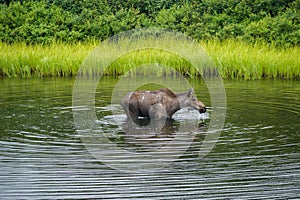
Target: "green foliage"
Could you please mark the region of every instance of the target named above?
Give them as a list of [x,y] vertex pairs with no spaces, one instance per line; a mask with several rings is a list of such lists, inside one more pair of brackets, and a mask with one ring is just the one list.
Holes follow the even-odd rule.
[[2,42],[10,43],[17,42],[24,42],[28,44],[35,43],[49,44],[55,41],[71,42],[78,41],[88,41],[96,38],[102,40],[103,40],[117,33],[135,28],[142,27],[149,22],[145,15],[140,14],[138,10],[123,8],[114,13],[111,12],[109,6],[102,3],[94,4],[92,3],[100,1],[84,1],[82,6],[79,1],[43,1],[37,2],[33,1],[21,2],[12,2],[8,5],[2,4],[1,9],[2,11],[0,17],[1,29],[0,38]]
[[139,10],[140,13],[144,13],[145,14],[149,17],[152,17],[156,15],[160,10],[164,9],[168,9],[177,2],[179,1],[175,0],[121,0],[112,0],[108,2],[115,12],[123,8],[132,8],[136,10]]
[[5,8],[2,8],[3,10],[0,17],[0,21],[2,25],[1,35],[2,41],[10,43],[14,42],[39,43],[50,43],[57,40],[63,39],[67,39],[71,41],[75,39],[81,39],[78,32],[71,30],[75,28],[70,26],[73,20],[68,12],[64,12],[61,8],[54,6],[47,8],[45,3],[39,2],[27,2],[23,4],[18,2],[16,3],[11,3],[9,7]]
[[262,42],[266,42],[275,46],[287,47],[300,44],[300,40],[298,36],[299,24],[299,0],[294,1],[292,0],[285,1],[271,0],[259,0],[255,1],[245,0],[204,0],[202,1],[193,1],[192,4],[186,4],[185,6],[173,7],[167,10],[163,10],[157,15],[156,22],[161,26],[182,31],[195,38],[201,40],[217,39],[221,41],[230,38],[240,39],[251,43]]
[[221,41],[232,38],[252,43],[262,42],[274,46],[284,47],[299,46],[300,42],[299,32],[300,28],[300,0],[200,0],[165,0],[161,1],[155,0],[85,0],[81,1],[73,0],[38,0],[40,1],[26,0],[19,1],[13,0],[0,0],[1,5],[0,22],[0,41],[8,43],[20,42],[49,44],[55,41],[69,42],[84,41],[88,41],[96,39],[103,40],[118,33],[135,28],[156,26],[170,29],[180,31],[198,40],[204,40],[217,39]]

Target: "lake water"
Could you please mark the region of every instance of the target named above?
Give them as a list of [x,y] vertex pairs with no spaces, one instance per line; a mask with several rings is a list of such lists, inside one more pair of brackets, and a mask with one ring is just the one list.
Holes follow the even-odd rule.
[[[176,114],[173,121],[157,134],[154,127],[136,125],[133,135],[126,134],[126,116],[121,111],[120,105],[111,103],[113,89],[118,80],[113,78],[103,78],[101,88],[97,89],[95,109],[97,119],[95,123],[99,126],[100,134],[105,134],[111,143],[116,144],[119,149],[151,156],[151,152],[167,145],[181,135],[185,139],[191,137],[189,133],[184,133],[180,127],[191,121],[197,125],[192,140],[186,141],[181,155],[160,170],[128,172],[118,169],[100,158],[95,157],[75,128],[73,117],[72,91],[75,79],[61,78],[48,78],[8,79],[0,79],[0,195],[1,199],[82,199],[86,198],[103,199],[130,199],[134,198],[147,199],[284,199],[300,198],[300,82],[279,80],[239,81],[224,80],[227,103],[224,127],[213,148],[207,155],[199,158],[198,153],[203,141],[210,133],[206,131],[210,123],[214,109],[210,104],[211,100],[204,83],[196,80],[189,80],[199,99],[208,105],[208,113],[203,115],[186,110]],[[132,169],[136,169],[136,162],[131,162]],[[168,152],[176,151],[169,146]],[[116,161],[119,157],[111,157]]]

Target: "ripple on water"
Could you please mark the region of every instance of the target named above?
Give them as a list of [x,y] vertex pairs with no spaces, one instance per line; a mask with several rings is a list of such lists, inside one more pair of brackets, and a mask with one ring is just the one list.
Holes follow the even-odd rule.
[[[254,82],[240,82],[228,81],[230,86],[226,88],[228,104],[226,122],[224,129],[215,147],[206,157],[200,159],[192,153],[198,151],[205,134],[199,136],[197,145],[190,148],[182,158],[166,167],[155,173],[149,173],[142,171],[132,174],[123,173],[112,169],[93,157],[82,143],[73,123],[71,102],[72,80],[33,80],[11,80],[0,88],[1,99],[0,114],[2,121],[0,125],[0,196],[4,199],[130,199],[138,198],[143,199],[292,199],[298,199],[300,193],[299,118],[300,109],[299,104],[300,91],[298,82],[293,83],[281,82],[276,83]],[[97,119],[96,123],[101,127],[107,128],[107,133],[112,132],[118,133],[124,131],[120,125],[124,125],[126,117],[119,105],[105,106],[111,103],[103,100],[100,107],[96,107]],[[199,116],[187,110],[175,114],[175,128],[181,122],[193,118],[203,122],[205,129],[210,120],[210,115]],[[108,97],[113,89],[111,84],[107,84],[105,92],[100,95]],[[124,138],[120,137],[115,142],[125,143]],[[73,109],[88,109],[84,106]],[[210,108],[209,113],[214,111]]]

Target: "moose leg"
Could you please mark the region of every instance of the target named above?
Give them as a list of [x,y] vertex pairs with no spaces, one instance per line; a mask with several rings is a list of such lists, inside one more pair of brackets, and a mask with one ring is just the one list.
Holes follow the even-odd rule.
[[130,118],[134,121],[138,120],[138,113],[137,113],[133,111],[129,110],[129,115],[126,116],[130,116]]
[[131,93],[133,92],[129,93],[122,99],[121,104],[127,116],[127,118],[131,119],[131,120],[135,121],[137,120],[139,115],[139,111],[138,100],[134,94],[135,93]]
[[149,110],[149,115],[152,121],[153,120],[160,120],[168,118],[168,115],[166,111],[164,106],[160,103],[159,103],[152,105]]
[[138,115],[139,115],[138,111],[139,110],[134,108],[137,107],[131,104],[123,103],[122,102],[122,106],[128,118],[129,118],[134,121],[138,119]]

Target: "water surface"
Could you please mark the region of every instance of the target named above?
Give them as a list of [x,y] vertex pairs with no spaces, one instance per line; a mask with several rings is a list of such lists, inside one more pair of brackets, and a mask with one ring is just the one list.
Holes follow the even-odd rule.
[[210,101],[205,85],[202,81],[190,80],[199,99],[207,104],[209,108],[208,114],[204,116],[192,115],[188,112],[179,113],[175,116],[175,120],[162,137],[154,139],[151,144],[140,139],[140,143],[136,142],[136,138],[124,135],[125,116],[121,111],[116,119],[111,110],[117,112],[122,108],[116,104],[111,105],[111,97],[113,88],[118,80],[111,78],[105,78],[102,82],[101,88],[97,91],[96,104],[97,122],[99,126],[103,127],[109,138],[120,147],[133,151],[148,152],[170,141],[178,132],[178,125],[193,116],[199,125],[199,132],[204,131],[204,135],[198,134],[194,142],[179,161],[175,161],[159,172],[152,173],[140,172],[134,174],[121,172],[106,165],[93,157],[82,141],[75,129],[72,110],[72,90],[74,79],[49,78],[44,79],[0,79],[0,86],[0,195],[2,199],[32,199],[37,198],[56,199],[80,199],[85,198],[124,199],[128,198],[155,199],[185,199],[189,198],[200,199],[234,198],[255,199],[286,199],[299,198],[300,190],[300,132],[300,84],[296,81],[273,80],[247,81],[224,81],[227,98],[227,111],[225,125],[218,142],[210,153],[202,159],[198,159],[196,153],[205,135],[205,129],[209,123],[211,114]]

